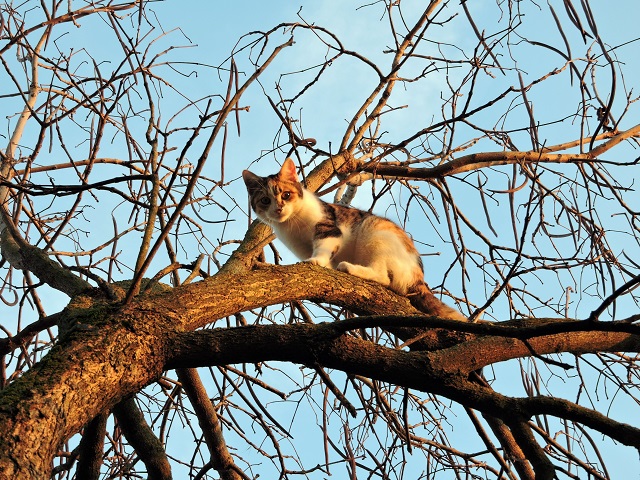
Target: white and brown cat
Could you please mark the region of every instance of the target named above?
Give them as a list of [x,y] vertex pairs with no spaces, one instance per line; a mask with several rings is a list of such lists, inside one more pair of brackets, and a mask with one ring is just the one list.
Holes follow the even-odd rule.
[[402,295],[408,296],[414,306],[426,314],[457,320],[468,320],[461,313],[438,300],[430,291],[425,283],[422,261],[410,237],[392,221],[358,209],[324,202],[299,182],[294,161],[287,158],[278,174],[259,177],[246,169],[242,173],[250,198],[252,208],[258,217],[272,228],[276,236],[301,260],[326,267],[333,268],[366,279],[375,281]]

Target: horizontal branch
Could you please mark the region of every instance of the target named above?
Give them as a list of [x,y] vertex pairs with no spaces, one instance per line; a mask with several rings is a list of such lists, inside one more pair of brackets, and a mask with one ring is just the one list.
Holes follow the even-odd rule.
[[418,168],[395,165],[390,165],[370,163],[363,167],[363,171],[378,174],[383,176],[404,177],[416,179],[435,179],[467,172],[484,168],[506,165],[526,163],[542,164],[547,163],[570,163],[592,159],[586,154],[570,154],[548,153],[529,151],[502,151],[500,152],[485,152],[466,155],[429,168]]
[[176,289],[177,295],[172,295],[150,299],[140,299],[138,305],[143,308],[152,310],[180,312],[180,321],[185,323],[180,327],[185,330],[193,330],[213,323],[218,319],[233,315],[238,312],[299,300],[308,300],[331,304],[347,308],[357,314],[402,315],[414,315],[419,313],[410,303],[408,299],[398,295],[379,284],[334,270],[306,263],[300,263],[292,265],[280,266],[263,264],[252,270],[233,269],[224,271],[203,281]]
[[38,173],[76,168],[84,166],[92,166],[98,164],[105,164],[120,165],[127,168],[127,169],[134,170],[141,174],[144,174],[144,169],[137,166],[136,164],[142,164],[142,160],[125,160],[117,158],[107,157],[94,158],[54,164],[35,166],[28,165],[25,169],[16,169],[14,176],[22,176],[26,174],[31,175]]
[[[409,388],[446,397],[465,406],[502,419],[509,419],[516,413],[525,419],[545,413],[577,421],[603,433],[624,444],[640,448],[640,429],[613,420],[595,411],[562,399],[544,397],[512,398],[471,382],[464,373],[456,370],[457,365],[441,362],[441,352],[410,352],[388,348],[345,334],[339,323],[308,324],[248,326],[226,329],[202,330],[180,334],[175,337],[170,349],[172,353],[167,368],[224,365],[230,363],[255,363],[265,361],[286,361],[310,366],[319,365]],[[465,355],[464,344],[454,347],[459,355]]]
[[588,353],[625,351],[630,352],[640,352],[640,335],[623,332],[609,331],[593,329],[594,330],[578,330],[571,332],[546,335],[523,340],[515,338],[499,337],[480,337],[470,340],[462,345],[457,345],[439,352],[439,362],[455,368],[462,373],[470,373],[486,366],[516,358],[522,358],[552,354],[567,353],[578,355]]
[[60,196],[71,195],[90,190],[103,190],[114,191],[114,189],[109,188],[108,185],[125,182],[138,181],[153,181],[153,175],[134,174],[120,177],[116,177],[93,183],[89,183],[62,185],[58,185],[52,184],[48,186],[28,182],[16,184],[11,182],[0,181],[0,186],[4,186],[19,190],[19,191],[30,195],[37,196],[51,195]]
[[630,323],[625,320],[610,322],[595,322],[562,318],[535,318],[514,320],[492,323],[487,322],[475,323],[464,322],[423,315],[408,316],[396,315],[388,315],[384,316],[365,316],[349,318],[341,321],[338,328],[346,332],[364,328],[373,328],[377,327],[386,328],[400,325],[404,327],[438,328],[475,334],[485,336],[499,336],[527,340],[531,338],[564,333],[593,331],[602,332],[628,333],[640,336],[640,325]]
[[544,164],[549,163],[558,164],[591,161],[603,154],[624,140],[640,136],[640,125],[636,125],[628,130],[618,133],[588,153],[552,153],[548,151],[508,151],[475,153],[463,156],[443,163],[433,167],[417,168],[398,165],[388,165],[380,163],[376,160],[364,165],[362,171],[378,174],[383,176],[402,177],[417,179],[435,179],[467,172],[484,168],[506,165],[526,163]]

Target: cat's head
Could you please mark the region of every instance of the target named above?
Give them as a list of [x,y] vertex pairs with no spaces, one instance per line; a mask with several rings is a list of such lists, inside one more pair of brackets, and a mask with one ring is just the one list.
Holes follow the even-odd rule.
[[247,170],[242,171],[242,175],[249,194],[252,208],[260,219],[268,223],[281,223],[288,220],[300,210],[303,193],[303,188],[297,177],[295,163],[288,157],[277,174],[261,177]]

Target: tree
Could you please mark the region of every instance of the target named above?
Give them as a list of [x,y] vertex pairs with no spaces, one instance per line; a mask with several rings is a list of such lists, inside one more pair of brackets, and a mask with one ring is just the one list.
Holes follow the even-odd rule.
[[[193,45],[187,29],[166,30],[171,2],[5,2],[2,6],[2,104],[8,118],[1,170],[3,283],[2,388],[0,398],[0,478],[169,478],[178,471],[191,478],[325,478],[329,473],[356,478],[434,478],[439,474],[493,478],[609,478],[611,440],[625,453],[640,446],[637,418],[640,335],[636,288],[640,280],[636,148],[640,125],[634,122],[636,79],[623,76],[634,52],[632,34],[610,44],[589,1],[496,1],[494,5],[433,0],[427,5],[405,0],[354,6],[349,28],[324,27],[300,10],[296,19],[244,35],[219,62]],[[382,286],[305,263],[281,265],[281,250],[266,226],[251,220],[239,174],[244,167],[272,174],[287,155],[295,159],[309,189],[389,216],[410,232],[425,255],[426,280],[437,294],[469,316],[469,323],[432,317]],[[355,50],[342,37],[359,27],[368,34]],[[258,164],[236,157],[241,144],[252,144]]]

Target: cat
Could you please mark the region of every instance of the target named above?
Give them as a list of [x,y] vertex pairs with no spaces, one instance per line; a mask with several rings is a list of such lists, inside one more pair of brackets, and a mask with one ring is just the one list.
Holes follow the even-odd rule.
[[261,220],[272,228],[277,238],[300,259],[306,262],[343,271],[361,278],[377,282],[397,293],[408,297],[415,308],[427,314],[444,318],[466,321],[466,317],[453,308],[443,303],[432,294],[424,281],[423,264],[413,242],[406,232],[390,220],[355,208],[324,202],[299,182],[294,161],[288,157],[277,174],[261,177],[247,170],[242,171],[242,175],[249,194],[252,209]]

